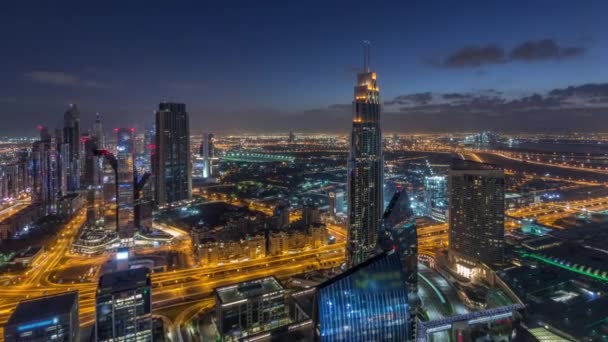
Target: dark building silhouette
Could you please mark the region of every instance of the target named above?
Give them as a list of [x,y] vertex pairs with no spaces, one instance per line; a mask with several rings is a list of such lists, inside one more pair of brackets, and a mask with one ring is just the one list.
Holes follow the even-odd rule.
[[80,187],[81,160],[80,133],[80,114],[75,104],[71,104],[64,114],[64,120],[63,135],[64,143],[68,144],[68,154],[67,161],[68,165],[67,182],[67,188],[70,192],[78,190]]
[[380,239],[383,249],[388,250],[394,250],[400,258],[410,297],[414,297],[417,292],[417,274],[418,270],[417,266],[418,252],[416,222],[415,218],[408,195],[405,190],[397,190],[390,201],[383,216],[382,225],[382,235]]
[[153,174],[156,180],[156,203],[161,206],[172,203],[191,199],[191,188],[192,184],[191,175],[189,121],[188,113],[186,111],[185,104],[173,103],[161,103],[156,114],[156,141],[153,162]]
[[80,332],[79,321],[79,305],[78,300],[79,296],[77,291],[74,291],[55,295],[46,296],[20,302],[4,327],[4,342],[23,342],[56,341],[65,342],[78,341]]

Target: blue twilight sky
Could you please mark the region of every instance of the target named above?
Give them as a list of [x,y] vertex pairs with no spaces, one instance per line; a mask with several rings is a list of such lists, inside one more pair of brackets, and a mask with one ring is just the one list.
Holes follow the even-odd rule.
[[20,1],[0,4],[0,34],[3,48],[0,57],[0,134],[34,134],[37,123],[57,127],[69,102],[77,103],[86,129],[96,112],[101,112],[108,127],[129,126],[143,127],[160,101],[185,102],[191,115],[193,133],[207,129],[218,132],[303,131],[348,132],[354,78],[362,63],[361,40],[372,41],[372,67],[378,72],[387,131],[435,131],[489,129],[515,130],[608,130],[608,1],[510,0],[506,1],[245,1],[108,1],[104,2],[62,1]]

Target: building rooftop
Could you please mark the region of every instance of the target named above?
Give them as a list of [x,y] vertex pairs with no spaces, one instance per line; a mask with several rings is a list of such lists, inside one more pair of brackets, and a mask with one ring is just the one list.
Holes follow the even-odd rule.
[[277,291],[281,291],[285,289],[273,275],[269,277],[261,278],[217,288],[214,291],[222,304],[225,304],[259,296]]
[[79,295],[77,290],[65,293],[36,298],[29,300],[23,301],[19,303],[6,324],[7,326],[21,324],[50,318],[54,316],[66,313],[70,311],[74,305],[77,305]]
[[98,287],[98,294],[105,294],[114,293],[151,285],[150,272],[148,268],[143,267],[141,268],[130,269],[126,270],[108,273],[102,275],[99,280]]

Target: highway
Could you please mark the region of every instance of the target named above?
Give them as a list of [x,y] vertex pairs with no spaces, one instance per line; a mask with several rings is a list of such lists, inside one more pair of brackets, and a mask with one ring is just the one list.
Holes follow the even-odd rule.
[[461,153],[465,158],[475,161],[498,165],[506,169],[541,176],[547,175],[550,177],[587,184],[601,184],[608,185],[608,171],[601,170],[560,165],[552,163],[538,162],[523,160],[509,156],[501,152],[496,152],[480,151],[474,152],[466,151]]
[[[313,250],[307,250],[297,253],[227,264],[193,268],[169,272],[155,273],[152,277],[152,286],[153,308],[155,312],[167,307],[190,302],[207,301],[211,298],[212,290],[217,287],[256,278],[273,275],[282,280],[307,271],[341,266],[344,261],[345,243],[342,241]],[[78,290],[80,294],[80,313],[81,325],[86,326],[94,323],[96,282],[84,282],[72,284],[59,284],[50,280],[49,274],[58,268],[61,261],[65,256],[70,267],[78,266],[80,261],[85,265],[90,265],[91,261],[86,258],[70,258],[68,254],[69,248],[80,227],[85,222],[85,211],[83,210],[61,228],[59,236],[43,256],[35,263],[34,267],[18,278],[16,284],[4,287],[0,294],[0,323],[5,322],[19,301],[44,295],[74,290]],[[181,320],[186,320],[188,315],[184,314],[177,317],[175,323],[179,325]],[[92,260],[104,260],[102,256],[92,258]],[[334,226],[334,232],[341,228]]]
[[13,201],[12,204],[5,204],[1,206],[0,213],[0,222],[5,220],[18,213],[30,205],[30,198],[29,196],[23,197]]

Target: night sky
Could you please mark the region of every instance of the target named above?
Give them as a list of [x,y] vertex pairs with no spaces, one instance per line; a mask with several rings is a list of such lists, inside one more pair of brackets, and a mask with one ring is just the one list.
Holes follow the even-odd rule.
[[2,45],[0,56],[0,135],[36,134],[35,126],[40,124],[58,126],[68,103],[77,103],[86,129],[97,111],[103,115],[107,128],[135,126],[139,129],[153,120],[153,112],[159,101],[185,102],[190,113],[192,134],[204,131],[223,133],[250,132],[348,132],[355,76],[362,63],[361,40],[372,41],[372,68],[377,71],[384,106],[383,123],[386,132],[499,130],[504,131],[608,131],[608,1],[560,1],[554,0],[486,1],[244,1],[204,2],[108,1],[104,2],[28,1],[3,2],[0,6],[0,34]]

